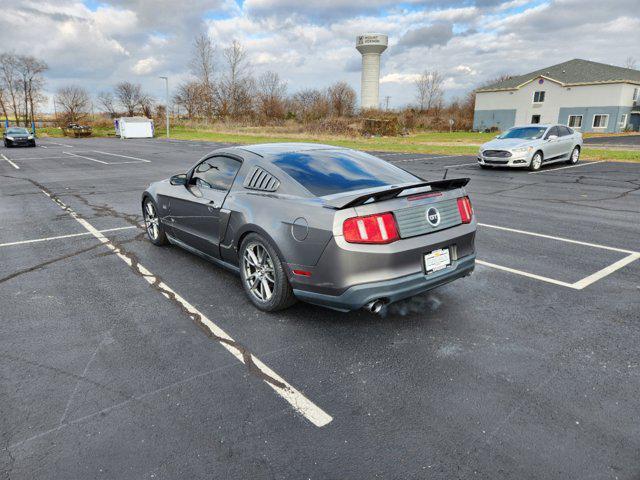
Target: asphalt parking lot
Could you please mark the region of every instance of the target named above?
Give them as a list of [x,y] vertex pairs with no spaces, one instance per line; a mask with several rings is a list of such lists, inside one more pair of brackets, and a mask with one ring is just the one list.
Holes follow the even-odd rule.
[[[36,149],[0,149],[0,299],[1,303],[0,368],[0,477],[10,479],[165,478],[286,479],[408,478],[637,479],[640,475],[640,365],[637,357],[640,323],[640,164],[584,161],[573,167],[554,165],[540,171],[480,170],[473,157],[379,153],[382,157],[428,179],[466,175],[478,222],[477,249],[479,262],[473,275],[424,295],[392,306],[379,316],[362,311],[345,314],[303,304],[277,314],[263,314],[249,303],[236,276],[175,247],[157,248],[147,241],[141,228],[140,194],[149,183],[183,171],[218,144],[158,140],[43,139]],[[199,327],[204,317],[218,330]]]
[[632,149],[640,149],[640,135],[619,135],[615,136],[607,136],[589,137],[584,139],[584,143],[596,147],[606,147]]

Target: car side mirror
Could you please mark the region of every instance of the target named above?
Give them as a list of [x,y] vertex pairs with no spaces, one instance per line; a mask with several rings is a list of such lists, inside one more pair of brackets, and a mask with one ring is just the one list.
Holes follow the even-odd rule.
[[559,137],[556,135],[551,135],[546,139],[550,141],[553,140],[557,139]]
[[187,183],[187,175],[185,174],[177,174],[179,175],[175,175],[170,178],[170,184],[176,186],[181,185],[185,186]]

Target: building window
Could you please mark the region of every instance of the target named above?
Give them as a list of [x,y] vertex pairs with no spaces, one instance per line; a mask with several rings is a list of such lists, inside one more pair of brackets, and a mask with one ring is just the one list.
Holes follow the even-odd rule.
[[623,130],[626,128],[627,124],[627,114],[622,114],[621,116],[620,125],[620,129]]
[[535,91],[534,94],[533,103],[543,103],[545,99],[545,91]]
[[640,89],[638,88],[634,88],[633,97],[633,101],[637,101]]
[[539,115],[532,115],[531,119],[531,123],[534,124],[539,124],[541,119],[541,116]]
[[606,128],[608,125],[608,121],[609,115],[607,114],[596,114],[598,115],[594,115],[592,127],[595,128]]
[[581,115],[570,115],[568,119],[568,126],[574,128],[581,128],[583,116]]

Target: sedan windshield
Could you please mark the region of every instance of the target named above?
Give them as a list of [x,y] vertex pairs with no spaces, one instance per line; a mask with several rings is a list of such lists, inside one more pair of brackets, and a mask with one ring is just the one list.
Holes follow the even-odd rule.
[[290,152],[274,156],[273,163],[284,171],[314,195],[321,196],[375,187],[406,183],[420,182],[419,178],[377,157],[361,152],[346,150],[325,150],[310,152]]
[[509,130],[498,136],[499,139],[505,139],[509,138],[520,139],[528,139],[530,140],[542,138],[547,128],[541,127],[524,127],[522,128],[514,128]]
[[23,134],[28,135],[29,133],[27,129],[23,128],[14,128],[16,127],[7,129],[6,133],[9,134]]

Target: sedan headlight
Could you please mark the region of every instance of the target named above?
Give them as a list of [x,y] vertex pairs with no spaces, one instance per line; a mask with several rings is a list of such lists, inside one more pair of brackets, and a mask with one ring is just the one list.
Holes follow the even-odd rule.
[[533,149],[532,145],[528,147],[524,147],[516,148],[511,151],[514,153],[524,153],[531,152]]
[[28,140],[33,140],[34,138],[34,136],[33,135],[29,135],[28,138]]
[[483,153],[483,149],[484,148],[480,147],[478,153],[480,155],[484,154]]
[[14,140],[14,137],[8,136],[7,135],[6,139],[12,141]]

